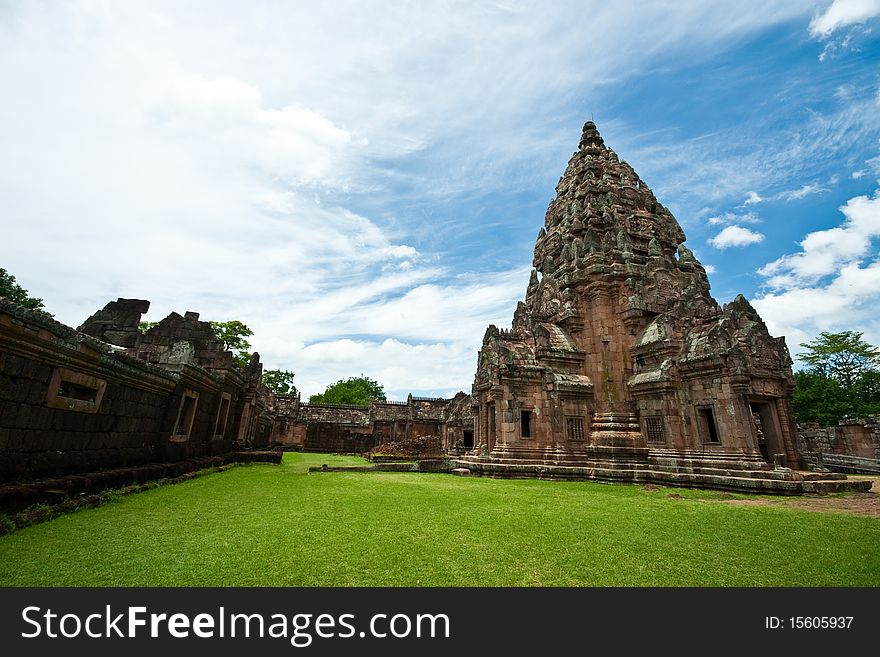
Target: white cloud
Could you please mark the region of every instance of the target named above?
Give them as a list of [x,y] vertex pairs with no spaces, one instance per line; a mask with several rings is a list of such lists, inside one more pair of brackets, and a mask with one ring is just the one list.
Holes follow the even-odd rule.
[[753,303],[773,333],[786,335],[790,346],[812,339],[818,332],[856,329],[865,332],[867,339],[875,344],[880,342],[880,322],[875,309],[880,301],[880,260],[871,240],[880,236],[880,190],[873,197],[855,196],[840,208],[846,219],[840,226],[810,233],[801,241],[801,252],[784,256],[762,268],[759,273],[767,278],[768,292],[755,299]]
[[[368,292],[360,300],[353,297],[357,291],[331,293],[325,303],[316,305],[313,301],[278,311],[271,321],[289,327],[284,336],[265,343],[281,362],[295,364],[299,388],[308,394],[322,391],[325,386],[345,376],[353,367],[386,384],[388,392],[400,398],[413,389],[435,394],[451,394],[462,388],[469,389],[475,369],[476,352],[488,323],[509,327],[516,302],[523,298],[530,270],[523,268],[479,276],[460,276],[446,284],[427,282],[405,288],[403,294],[391,295]],[[332,308],[345,308],[344,313],[333,313]],[[300,319],[306,314],[313,320],[305,323]]]
[[880,193],[871,198],[862,195],[851,199],[840,209],[846,219],[841,225],[825,230],[809,233],[800,243],[801,249],[799,253],[783,256],[761,268],[758,273],[768,278],[767,285],[777,289],[794,287],[817,282],[823,277],[834,274],[846,265],[860,261],[870,253],[872,240],[880,234]]
[[851,178],[855,180],[861,179],[866,173],[865,169],[861,169],[859,170],[853,171],[851,175]]
[[[880,112],[875,98],[876,84],[873,80],[869,87],[862,88],[859,93],[824,112],[811,112],[808,117],[783,130],[764,124],[736,125],[686,140],[674,129],[647,137],[643,134],[623,135],[616,148],[652,187],[659,198],[675,198],[679,207],[674,209],[688,231],[689,217],[698,217],[706,206],[743,205],[743,190],[785,190],[771,194],[765,191],[764,201],[788,200],[784,196],[802,190],[804,180],[811,181],[809,191],[819,191],[823,188],[817,183],[849,153],[876,142],[880,124]],[[778,116],[774,120],[790,121],[790,116]],[[802,187],[791,189],[795,182]]]
[[[296,370],[298,384],[308,394],[348,374],[382,372],[390,389],[421,386],[468,387],[482,331],[489,322],[508,323],[528,276],[489,255],[474,264],[484,274],[453,278],[427,211],[435,201],[502,188],[521,190],[523,181],[542,177],[571,146],[571,118],[601,88],[691,52],[706,57],[749,35],[805,15],[800,1],[763,0],[758,11],[744,10],[740,3],[647,3],[634,0],[628,3],[555,3],[552,12],[541,4],[387,3],[380,12],[361,2],[261,4],[258,8],[211,2],[7,3],[0,14],[0,196],[2,203],[0,259],[65,322],[75,325],[109,300],[122,295],[152,299],[151,320],[173,311],[197,310],[206,318],[240,318],[256,332],[253,342],[267,364]],[[476,219],[464,216],[448,232],[458,239]],[[717,182],[739,184],[726,169],[709,167]],[[413,202],[397,212],[386,208],[406,194]],[[848,124],[840,133],[855,141],[863,136]],[[821,144],[830,135],[814,133],[812,139]],[[750,181],[738,190],[764,187]]]
[[822,13],[813,18],[809,27],[811,36],[818,38],[824,38],[829,36],[835,31],[840,28],[863,22],[880,15],[880,0],[834,0],[830,6]]
[[745,206],[761,203],[764,199],[758,193],[754,191],[749,191],[746,199],[743,204]]
[[760,218],[754,212],[742,213],[727,212],[720,215],[711,216],[707,219],[708,225],[742,224],[740,223],[753,224],[760,223]]
[[804,185],[797,189],[780,192],[776,197],[787,201],[798,200],[810,195],[816,194],[829,191],[825,188],[815,183],[804,184]]
[[713,274],[717,273],[717,269],[714,265],[710,264],[703,264],[704,268],[707,274]]
[[880,261],[875,260],[864,267],[857,263],[844,264],[827,284],[811,286],[794,287],[761,295],[751,302],[767,324],[771,334],[785,336],[790,347],[812,339],[821,331],[859,330],[865,332],[866,339],[874,344],[880,343],[880,327],[875,310],[880,300]]
[[741,247],[759,243],[764,240],[764,235],[746,228],[736,225],[732,225],[725,228],[713,238],[709,240],[710,244],[717,249],[722,250],[732,247]]
[[[463,388],[469,392],[476,365],[476,354],[473,350],[443,343],[427,344],[410,344],[389,338],[379,342],[347,339],[327,341],[308,346],[295,355],[301,369],[296,378],[304,397],[321,391],[329,384],[351,375],[364,374],[387,385],[391,381],[394,388],[385,388],[390,399],[404,399],[409,391],[417,390],[438,396],[448,396]],[[352,373],[353,363],[360,369]]]

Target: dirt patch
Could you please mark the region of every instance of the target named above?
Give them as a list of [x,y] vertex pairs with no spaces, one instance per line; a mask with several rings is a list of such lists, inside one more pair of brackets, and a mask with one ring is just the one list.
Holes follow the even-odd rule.
[[660,487],[656,485],[650,484],[645,484],[640,487],[642,491],[651,492],[656,492],[660,490]]
[[739,506],[758,506],[790,508],[818,512],[835,512],[876,518],[880,518],[880,494],[873,492],[866,493],[855,493],[844,496],[829,496],[815,497],[807,496],[795,498],[718,500],[712,503],[732,504]]

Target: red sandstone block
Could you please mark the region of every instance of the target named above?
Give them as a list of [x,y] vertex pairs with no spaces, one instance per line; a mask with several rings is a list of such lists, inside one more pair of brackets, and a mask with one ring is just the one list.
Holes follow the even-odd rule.
[[28,404],[20,404],[17,411],[15,421],[13,425],[14,428],[25,429],[29,426],[31,413],[31,406]]
[[51,424],[50,426],[53,431],[62,431],[64,427],[64,421],[66,413],[65,411],[61,410],[52,409],[51,414]]
[[10,430],[7,441],[7,452],[17,452],[21,451],[22,445],[22,430],[14,428]]

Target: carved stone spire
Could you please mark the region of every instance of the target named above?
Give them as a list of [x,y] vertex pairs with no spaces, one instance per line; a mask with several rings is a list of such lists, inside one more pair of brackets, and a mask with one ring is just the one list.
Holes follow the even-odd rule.
[[584,125],[582,135],[579,144],[579,148],[581,151],[597,149],[595,150],[601,150],[606,148],[603,140],[597,129],[596,124],[592,121],[587,121]]

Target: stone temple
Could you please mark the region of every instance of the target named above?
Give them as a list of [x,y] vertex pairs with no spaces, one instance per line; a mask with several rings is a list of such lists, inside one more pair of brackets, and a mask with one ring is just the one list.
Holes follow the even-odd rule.
[[511,330],[488,327],[479,354],[473,393],[475,409],[475,448],[460,459],[459,467],[485,476],[621,480],[794,493],[817,489],[819,475],[799,474],[796,432],[789,401],[793,382],[790,357],[783,338],[772,337],[755,310],[742,295],[722,308],[712,297],[705,269],[685,245],[683,229],[632,168],[605,145],[593,122],[586,122],[579,145],[557,187],[535,245],[533,268],[525,297],[515,311]]
[[[774,338],[743,296],[721,308],[710,295],[706,271],[686,246],[682,229],[633,170],[605,146],[593,123],[589,121],[549,208],[535,247],[534,267],[524,301],[517,306],[511,329],[488,328],[480,351],[472,394],[446,399],[408,397],[406,401],[376,401],[365,407],[303,403],[298,395],[279,395],[266,387],[258,353],[242,368],[198,312],[173,313],[143,333],[139,325],[150,301],[122,298],[108,303],[74,330],[45,315],[0,298],[0,513],[14,514],[35,504],[63,504],[115,488],[241,462],[282,460],[280,450],[363,453],[386,443],[426,443],[447,454],[441,469],[485,476],[615,480],[786,494],[869,490],[871,481],[850,479],[838,472],[877,472],[880,465],[880,417],[848,421],[837,428],[795,427],[790,409],[791,363],[783,338]],[[376,469],[413,465],[378,463]],[[434,456],[424,466],[433,471]]]

